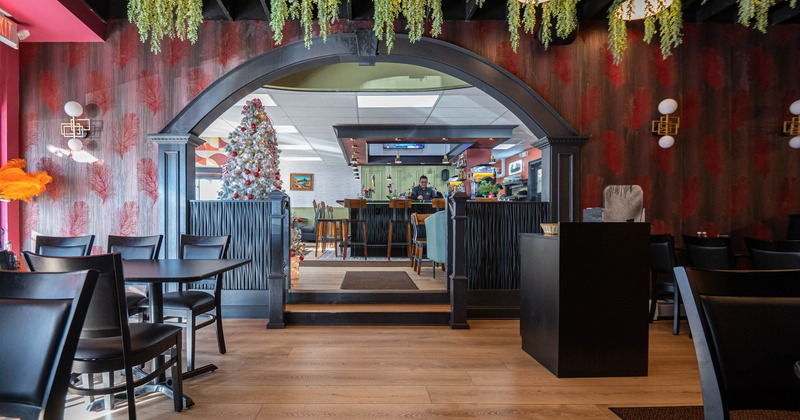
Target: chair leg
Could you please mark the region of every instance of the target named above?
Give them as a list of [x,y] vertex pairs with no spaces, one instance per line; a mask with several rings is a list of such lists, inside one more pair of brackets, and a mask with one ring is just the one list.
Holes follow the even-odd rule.
[[406,223],[406,243],[408,244],[406,248],[407,248],[407,254],[408,258],[411,258],[412,254],[411,239],[411,225],[408,223]]
[[[136,419],[135,404],[135,377],[133,373],[132,365],[130,363],[126,363],[125,370],[126,391],[127,399],[127,404],[129,419]],[[111,374],[113,385],[113,371]],[[113,402],[114,397],[112,393],[111,398]]]
[[366,261],[368,257],[367,236],[367,227],[366,223],[363,223],[363,227],[362,231],[364,247],[364,257]]
[[348,222],[344,222],[342,226],[343,247],[342,258],[343,261],[346,260],[348,250],[349,234],[349,227]]
[[[85,374],[81,374],[81,381],[83,385],[84,388],[89,389],[94,389],[94,375],[92,374],[87,374],[83,373]],[[89,402],[94,402],[95,398],[93,395],[89,395],[91,396],[88,396]]]
[[176,412],[181,412],[183,408],[182,370],[182,352],[181,337],[178,333],[175,346],[171,351],[171,356],[176,360],[171,369],[171,372],[174,410]]
[[189,313],[187,317],[186,326],[186,343],[187,365],[187,371],[192,371],[195,367],[195,330],[196,321],[195,317],[193,313]]
[[673,334],[678,336],[680,328],[680,295],[679,290],[677,284],[675,285],[674,300],[673,323]]
[[388,229],[388,233],[387,254],[387,258],[390,262],[391,260],[392,243],[393,239],[393,226],[394,224],[391,220],[389,223]]
[[219,353],[224,355],[226,352],[226,348],[223,329],[221,311],[221,305],[218,300],[215,310],[215,320],[217,337]]
[[416,249],[417,247],[416,243],[412,242],[411,246],[411,250],[409,258],[411,263],[411,266],[413,269],[414,265],[414,257],[416,253]]
[[[102,373],[102,382],[103,388],[109,389],[114,386],[114,371],[110,372],[106,372]],[[110,410],[114,409],[114,403],[115,401],[113,393],[109,393],[103,396],[104,408]]]

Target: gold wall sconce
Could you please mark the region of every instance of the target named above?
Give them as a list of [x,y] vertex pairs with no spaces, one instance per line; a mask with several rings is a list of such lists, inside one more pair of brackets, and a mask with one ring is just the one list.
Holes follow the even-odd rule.
[[793,136],[789,142],[789,146],[794,149],[800,149],[800,100],[797,100],[790,105],[790,113],[794,115],[789,121],[785,121],[783,127],[783,133],[789,136]]
[[80,151],[83,147],[83,142],[80,140],[88,136],[91,129],[91,120],[87,118],[76,118],[83,114],[83,108],[78,102],[70,101],[65,104],[64,109],[67,114],[71,117],[70,122],[64,123],[61,124],[61,133],[65,138],[69,138],[68,147],[73,151]]
[[666,149],[672,147],[675,142],[674,136],[678,134],[678,130],[680,126],[680,118],[676,116],[670,116],[677,110],[678,104],[674,99],[669,98],[664,100],[659,103],[658,108],[659,112],[663,115],[657,120],[653,120],[651,126],[651,130],[653,134],[662,136],[658,142],[659,146]]

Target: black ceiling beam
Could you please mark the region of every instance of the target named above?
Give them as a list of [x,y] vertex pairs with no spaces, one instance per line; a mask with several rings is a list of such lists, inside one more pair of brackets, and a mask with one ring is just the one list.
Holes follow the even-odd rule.
[[271,15],[270,12],[269,8],[267,4],[267,0],[259,0],[261,7],[264,12],[265,16],[265,20],[270,20]]
[[711,1],[702,6],[699,7],[696,14],[696,22],[704,22],[709,20],[722,13],[738,3],[734,0],[717,0],[715,1]]
[[457,156],[472,146],[475,143],[461,143],[455,147],[450,150],[447,154],[448,158],[453,158]]
[[478,8],[477,1],[478,0],[468,0],[465,6],[465,20],[467,21],[472,20]]
[[339,7],[339,19],[352,20],[353,16],[353,9],[351,0],[342,0]]
[[379,166],[384,166],[388,164],[397,166],[408,165],[419,165],[423,164],[427,165],[450,165],[450,163],[446,164],[443,164],[440,156],[414,156],[406,155],[401,157],[402,163],[398,164],[395,163],[395,156],[382,156],[369,156],[369,159],[367,163],[359,163],[359,166],[370,166],[374,165]]
[[[585,0],[582,2],[581,15],[582,19],[593,19],[603,12],[606,11],[612,2],[612,0]],[[599,18],[605,18],[608,16],[604,15]]]
[[225,4],[227,2],[224,0],[216,0],[217,5],[218,5],[222,12],[224,16],[228,21],[232,21],[234,20],[229,6]]
[[796,5],[795,8],[791,8],[788,1],[786,1],[777,6],[776,5],[771,13],[770,11],[769,23],[774,25],[786,22],[800,16],[800,5]]
[[485,138],[506,139],[512,137],[515,125],[466,125],[462,126],[440,125],[397,125],[375,124],[357,124],[353,125],[333,125],[334,130],[338,138],[401,138],[405,139],[424,138]]

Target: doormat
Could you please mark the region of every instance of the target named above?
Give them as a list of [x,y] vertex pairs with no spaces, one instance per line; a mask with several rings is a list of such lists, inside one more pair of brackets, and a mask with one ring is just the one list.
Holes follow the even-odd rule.
[[[608,408],[622,420],[668,420],[672,419],[689,420],[704,420],[703,406],[675,406],[673,407],[642,407]],[[768,419],[777,420],[796,420],[800,419],[800,412],[781,411],[773,410],[733,410],[731,413],[731,420],[764,420]]]
[[406,272],[398,271],[347,271],[339,289],[362,290],[418,290],[418,288]]

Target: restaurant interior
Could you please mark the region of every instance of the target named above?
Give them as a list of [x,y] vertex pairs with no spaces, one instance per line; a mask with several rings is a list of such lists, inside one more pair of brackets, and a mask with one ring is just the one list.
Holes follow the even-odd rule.
[[800,338],[795,337],[800,306],[800,77],[800,9],[793,0],[772,2],[665,0],[332,0],[0,0],[0,337],[0,418],[291,418],[320,417],[724,419],[733,418],[797,418],[800,408]]

